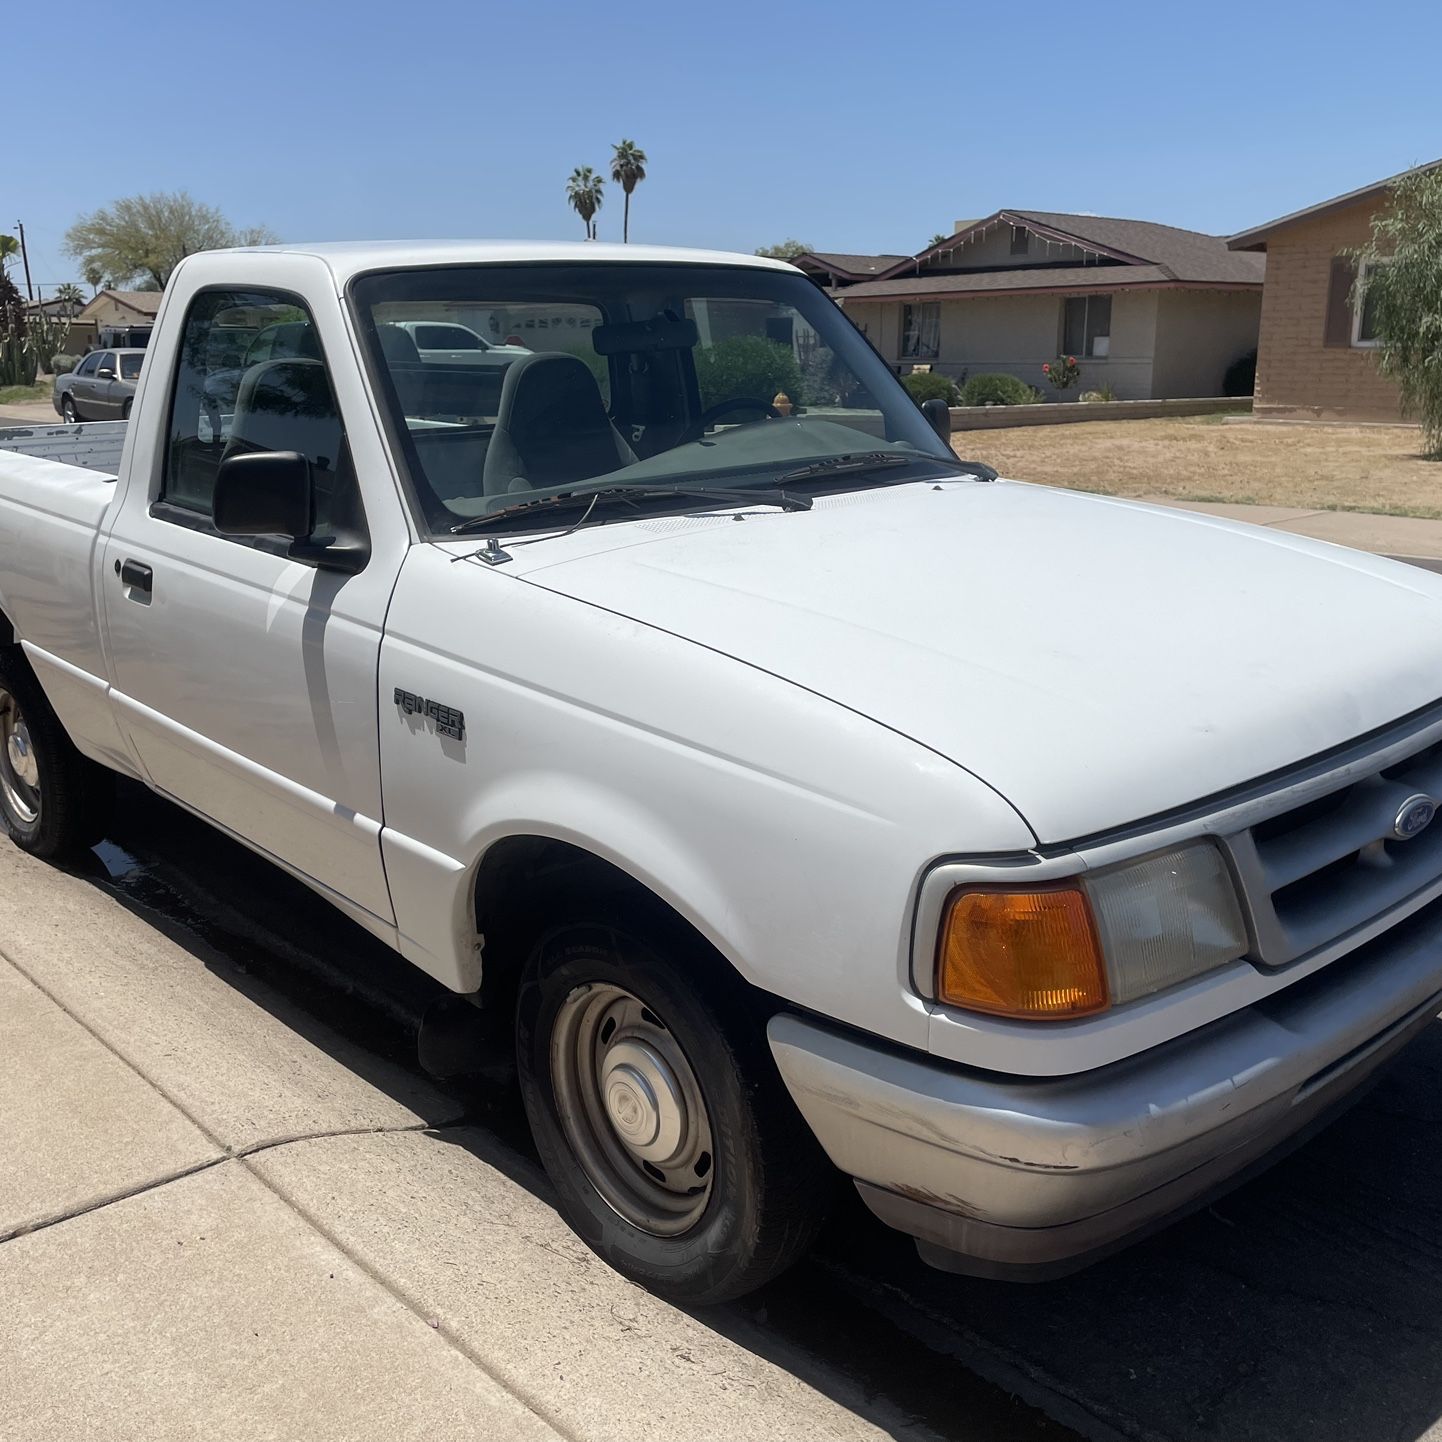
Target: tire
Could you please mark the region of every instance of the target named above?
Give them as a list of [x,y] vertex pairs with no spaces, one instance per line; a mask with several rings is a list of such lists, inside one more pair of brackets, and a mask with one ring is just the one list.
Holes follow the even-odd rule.
[[[694,937],[665,919],[621,917],[558,926],[535,947],[521,978],[517,1007],[518,1067],[522,1094],[538,1150],[560,1196],[563,1213],[581,1238],[615,1270],[668,1299],[688,1305],[714,1304],[741,1296],[776,1276],[805,1252],[819,1228],[835,1186],[835,1173],[785,1091],[757,1020],[735,982]],[[648,1148],[656,1167],[638,1153]]]
[[56,858],[83,851],[103,838],[114,806],[114,775],[78,753],[55,715],[19,646],[0,647],[0,819],[14,844],[21,849],[43,858]]
[[61,412],[63,420],[68,424],[77,424],[80,420],[76,405],[72,397],[67,395],[62,398],[61,405]]

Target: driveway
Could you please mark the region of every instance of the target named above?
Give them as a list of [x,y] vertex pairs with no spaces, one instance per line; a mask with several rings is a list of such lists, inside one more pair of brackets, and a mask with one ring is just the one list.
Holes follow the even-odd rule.
[[[20,1017],[0,1044],[7,1108],[0,1116],[0,1153],[24,1159],[0,1186],[1,1236],[20,1222],[39,1229],[0,1243],[0,1346],[7,1358],[0,1435],[281,1435],[302,1415],[317,1435],[446,1437],[466,1431],[586,1437],[922,1437],[1054,1441],[1071,1436],[1266,1442],[1442,1438],[1442,1029],[1434,1028],[1348,1116],[1270,1173],[1193,1218],[1071,1280],[1029,1287],[954,1278],[922,1267],[909,1244],[846,1204],[814,1257],[746,1303],[689,1315],[657,1301],[604,1269],[561,1223],[509,1095],[434,1088],[410,1062],[424,980],[285,876],[167,804],[127,786],[120,825],[86,872],[58,873],[0,846],[0,947],[14,970],[0,1016]],[[387,1411],[381,1381],[408,1395],[405,1419]]]

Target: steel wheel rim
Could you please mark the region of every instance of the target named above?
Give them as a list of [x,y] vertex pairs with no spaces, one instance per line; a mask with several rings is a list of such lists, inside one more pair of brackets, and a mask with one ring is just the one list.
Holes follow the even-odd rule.
[[41,802],[38,765],[28,727],[19,705],[11,693],[0,688],[0,795],[13,816],[23,825],[32,825],[38,820]]
[[593,983],[575,987],[561,1005],[552,1032],[550,1054],[552,1085],[563,1130],[588,1179],[608,1206],[629,1223],[656,1236],[676,1236],[694,1226],[706,1209],[712,1192],[714,1152],[710,1119],[696,1076],[676,1039],[657,1014],[631,993],[611,984]]

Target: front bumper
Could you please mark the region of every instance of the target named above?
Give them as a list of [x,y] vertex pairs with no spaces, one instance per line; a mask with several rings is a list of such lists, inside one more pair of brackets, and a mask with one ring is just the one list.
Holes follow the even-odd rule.
[[1436,1017],[1442,1006],[1442,903],[1434,903],[1374,941],[1250,1008],[1123,1062],[1070,1077],[1033,1079],[942,1066],[789,1013],[774,1017],[767,1028],[772,1051],[793,1098],[836,1166],[856,1179],[862,1196],[883,1221],[915,1236],[924,1258],[940,1266],[977,1275],[1055,1275],[1069,1271],[1183,1214],[1272,1160],[1338,1110],[1376,1070]]

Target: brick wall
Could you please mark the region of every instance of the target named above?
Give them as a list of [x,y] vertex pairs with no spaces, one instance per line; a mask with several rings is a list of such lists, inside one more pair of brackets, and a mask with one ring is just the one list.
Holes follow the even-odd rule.
[[1377,373],[1372,350],[1323,345],[1331,263],[1339,251],[1365,243],[1370,235],[1370,207],[1365,203],[1288,227],[1268,239],[1254,412],[1258,415],[1310,415],[1319,417],[1394,421],[1400,418],[1396,385]]

